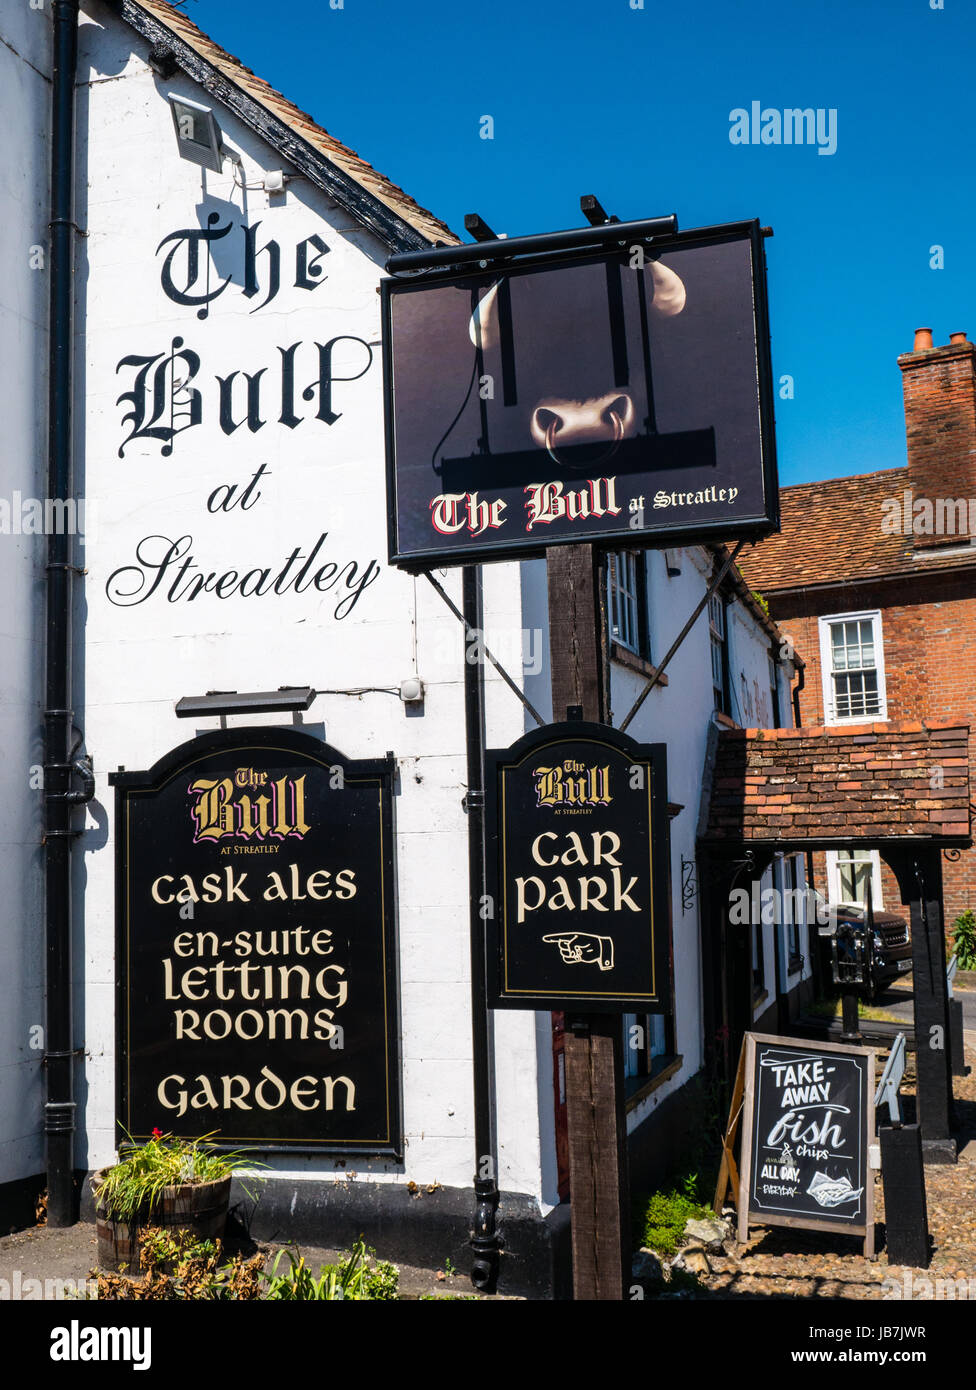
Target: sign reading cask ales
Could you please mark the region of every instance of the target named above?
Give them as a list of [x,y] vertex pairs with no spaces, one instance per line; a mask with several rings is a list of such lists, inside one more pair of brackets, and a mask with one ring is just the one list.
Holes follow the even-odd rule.
[[213,732],[180,746],[148,771],[115,773],[117,832],[117,1108],[119,1125],[136,1140],[156,1129],[186,1137],[215,1132],[219,1144],[398,1155],[402,1150],[393,823],[393,759],[351,762],[323,743],[293,730],[263,728]]
[[525,736],[508,750],[487,752],[488,903],[489,1003],[495,1007],[671,1012],[665,745],[642,745],[607,726],[578,722],[547,726]]
[[874,1139],[874,1053],[871,1049],[752,1034],[745,1035],[745,1099],[739,1203],[739,1240],[746,1239],[748,1221],[826,1230],[841,1229],[873,1239],[873,1175],[868,1162],[869,1148]]

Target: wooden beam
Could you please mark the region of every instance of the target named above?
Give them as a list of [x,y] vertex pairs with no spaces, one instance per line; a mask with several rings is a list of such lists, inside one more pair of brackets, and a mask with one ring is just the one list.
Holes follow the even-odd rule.
[[[629,1286],[630,1260],[629,1199],[623,1083],[622,1024],[618,1014],[567,1015],[565,1040],[574,1298],[578,1300],[622,1300]],[[588,722],[609,722],[605,569],[601,557],[588,545],[550,549],[547,560],[551,674],[554,721],[561,722],[573,708]]]
[[886,850],[884,856],[898,879],[903,903],[909,904],[912,953],[912,976],[916,1046],[917,1117],[921,1128],[923,1155],[926,1163],[951,1163],[957,1160],[956,1142],[951,1133],[953,1102],[951,1063],[951,1039],[943,921],[941,855],[938,847],[908,845],[895,851]]

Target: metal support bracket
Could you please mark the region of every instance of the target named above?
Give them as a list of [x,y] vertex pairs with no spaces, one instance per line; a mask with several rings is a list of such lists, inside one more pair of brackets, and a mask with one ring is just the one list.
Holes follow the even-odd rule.
[[619,726],[621,732],[625,731],[654,687],[659,683],[669,663],[686,638],[693,626],[738,556],[744,544],[744,540],[739,540],[734,549],[730,552],[721,568],[714,576],[704,594],[653,675],[646,684],[625,718]]
[[681,861],[681,878],[682,910],[683,914],[691,910],[698,894],[698,885],[696,875],[696,864],[694,860],[686,860],[682,854]]
[[443,587],[429,571],[424,571],[426,577],[464,628],[466,640],[478,640],[486,658],[495,668],[518,699],[536,721],[542,728],[546,722],[503,667],[482,641],[482,634],[475,633]]

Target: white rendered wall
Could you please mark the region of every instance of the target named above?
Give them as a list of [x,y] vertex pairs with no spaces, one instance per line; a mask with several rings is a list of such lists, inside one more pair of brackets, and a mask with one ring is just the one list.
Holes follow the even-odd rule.
[[[474,1174],[469,978],[462,638],[460,626],[428,583],[387,567],[379,283],[388,250],[305,181],[294,181],[283,198],[235,187],[229,171],[218,177],[179,159],[166,93],[171,90],[209,105],[213,100],[182,75],[161,84],[147,67],[143,42],[94,0],[82,30],[83,126],[88,132],[80,175],[88,183],[87,302],[87,487],[98,503],[98,542],[89,549],[84,674],[86,743],[95,758],[98,788],[80,850],[86,861],[84,992],[87,1000],[88,1098],[79,1162],[94,1168],[114,1153],[114,907],[111,769],[148,767],[170,748],[218,721],[177,721],[173,706],[180,696],[215,689],[259,690],[292,683],[343,691],[382,686],[384,693],[319,695],[303,722],[351,758],[397,754],[402,788],[396,804],[406,1157],[403,1165],[356,1159],[358,1177],[467,1186]],[[279,564],[296,544],[306,552],[322,531],[329,533],[324,558],[379,569],[345,616],[336,617],[336,592],[170,602],[161,592],[132,607],[110,601],[111,574],[134,563],[135,548],[146,535],[193,536],[193,551],[206,571]],[[258,246],[273,238],[281,247],[281,289],[264,309],[232,282],[202,320],[161,293],[158,243],[175,230],[197,226],[204,191],[221,218],[260,224]],[[155,440],[134,440],[117,456],[124,437],[118,395],[133,388],[133,369],[115,370],[122,357],[167,352],[175,335],[200,356],[203,422],[177,435],[169,459]],[[498,1036],[500,1186],[540,1195],[534,1016],[506,1017]],[[345,333],[372,345],[374,361],[358,380],[335,385],[333,425],[316,420],[300,390],[317,375],[314,345]],[[224,435],[217,421],[215,376],[266,368],[267,424]],[[242,154],[245,182],[254,184],[283,161],[225,110],[217,109],[226,144]],[[521,625],[518,568],[497,566],[485,580],[489,609],[503,626]],[[209,515],[205,499],[221,483],[245,484],[264,463],[261,497],[250,510]],[[314,232],[332,248],[321,263],[327,275],[313,292],[295,288],[294,246]],[[279,423],[279,349],[298,342],[295,411],[306,418],[293,431]],[[489,742],[509,744],[523,731],[521,706],[489,688]],[[417,672],[427,687],[422,716],[387,691]],[[286,1157],[274,1166],[315,1176],[334,1169],[333,1159]],[[362,349],[347,343],[347,375],[363,365]],[[441,578],[458,603],[461,577],[454,570]],[[243,379],[235,409],[243,414]]]
[[0,379],[3,383],[3,436],[0,448],[0,744],[0,931],[5,987],[0,1003],[0,1184],[43,1172],[43,954],[42,792],[36,768],[42,761],[43,586],[47,539],[41,534],[20,534],[26,517],[20,501],[44,498],[46,467],[48,182],[50,102],[50,14],[19,3],[0,7],[0,101],[5,135],[0,143],[0,200],[3,210],[3,233],[0,237]]

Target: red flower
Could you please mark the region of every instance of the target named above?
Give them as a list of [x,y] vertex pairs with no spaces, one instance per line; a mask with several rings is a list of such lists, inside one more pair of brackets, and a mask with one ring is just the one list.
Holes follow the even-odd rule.
[[153,1138],[159,1138],[163,1137],[163,1132],[159,1127],[154,1127],[152,1131]]

